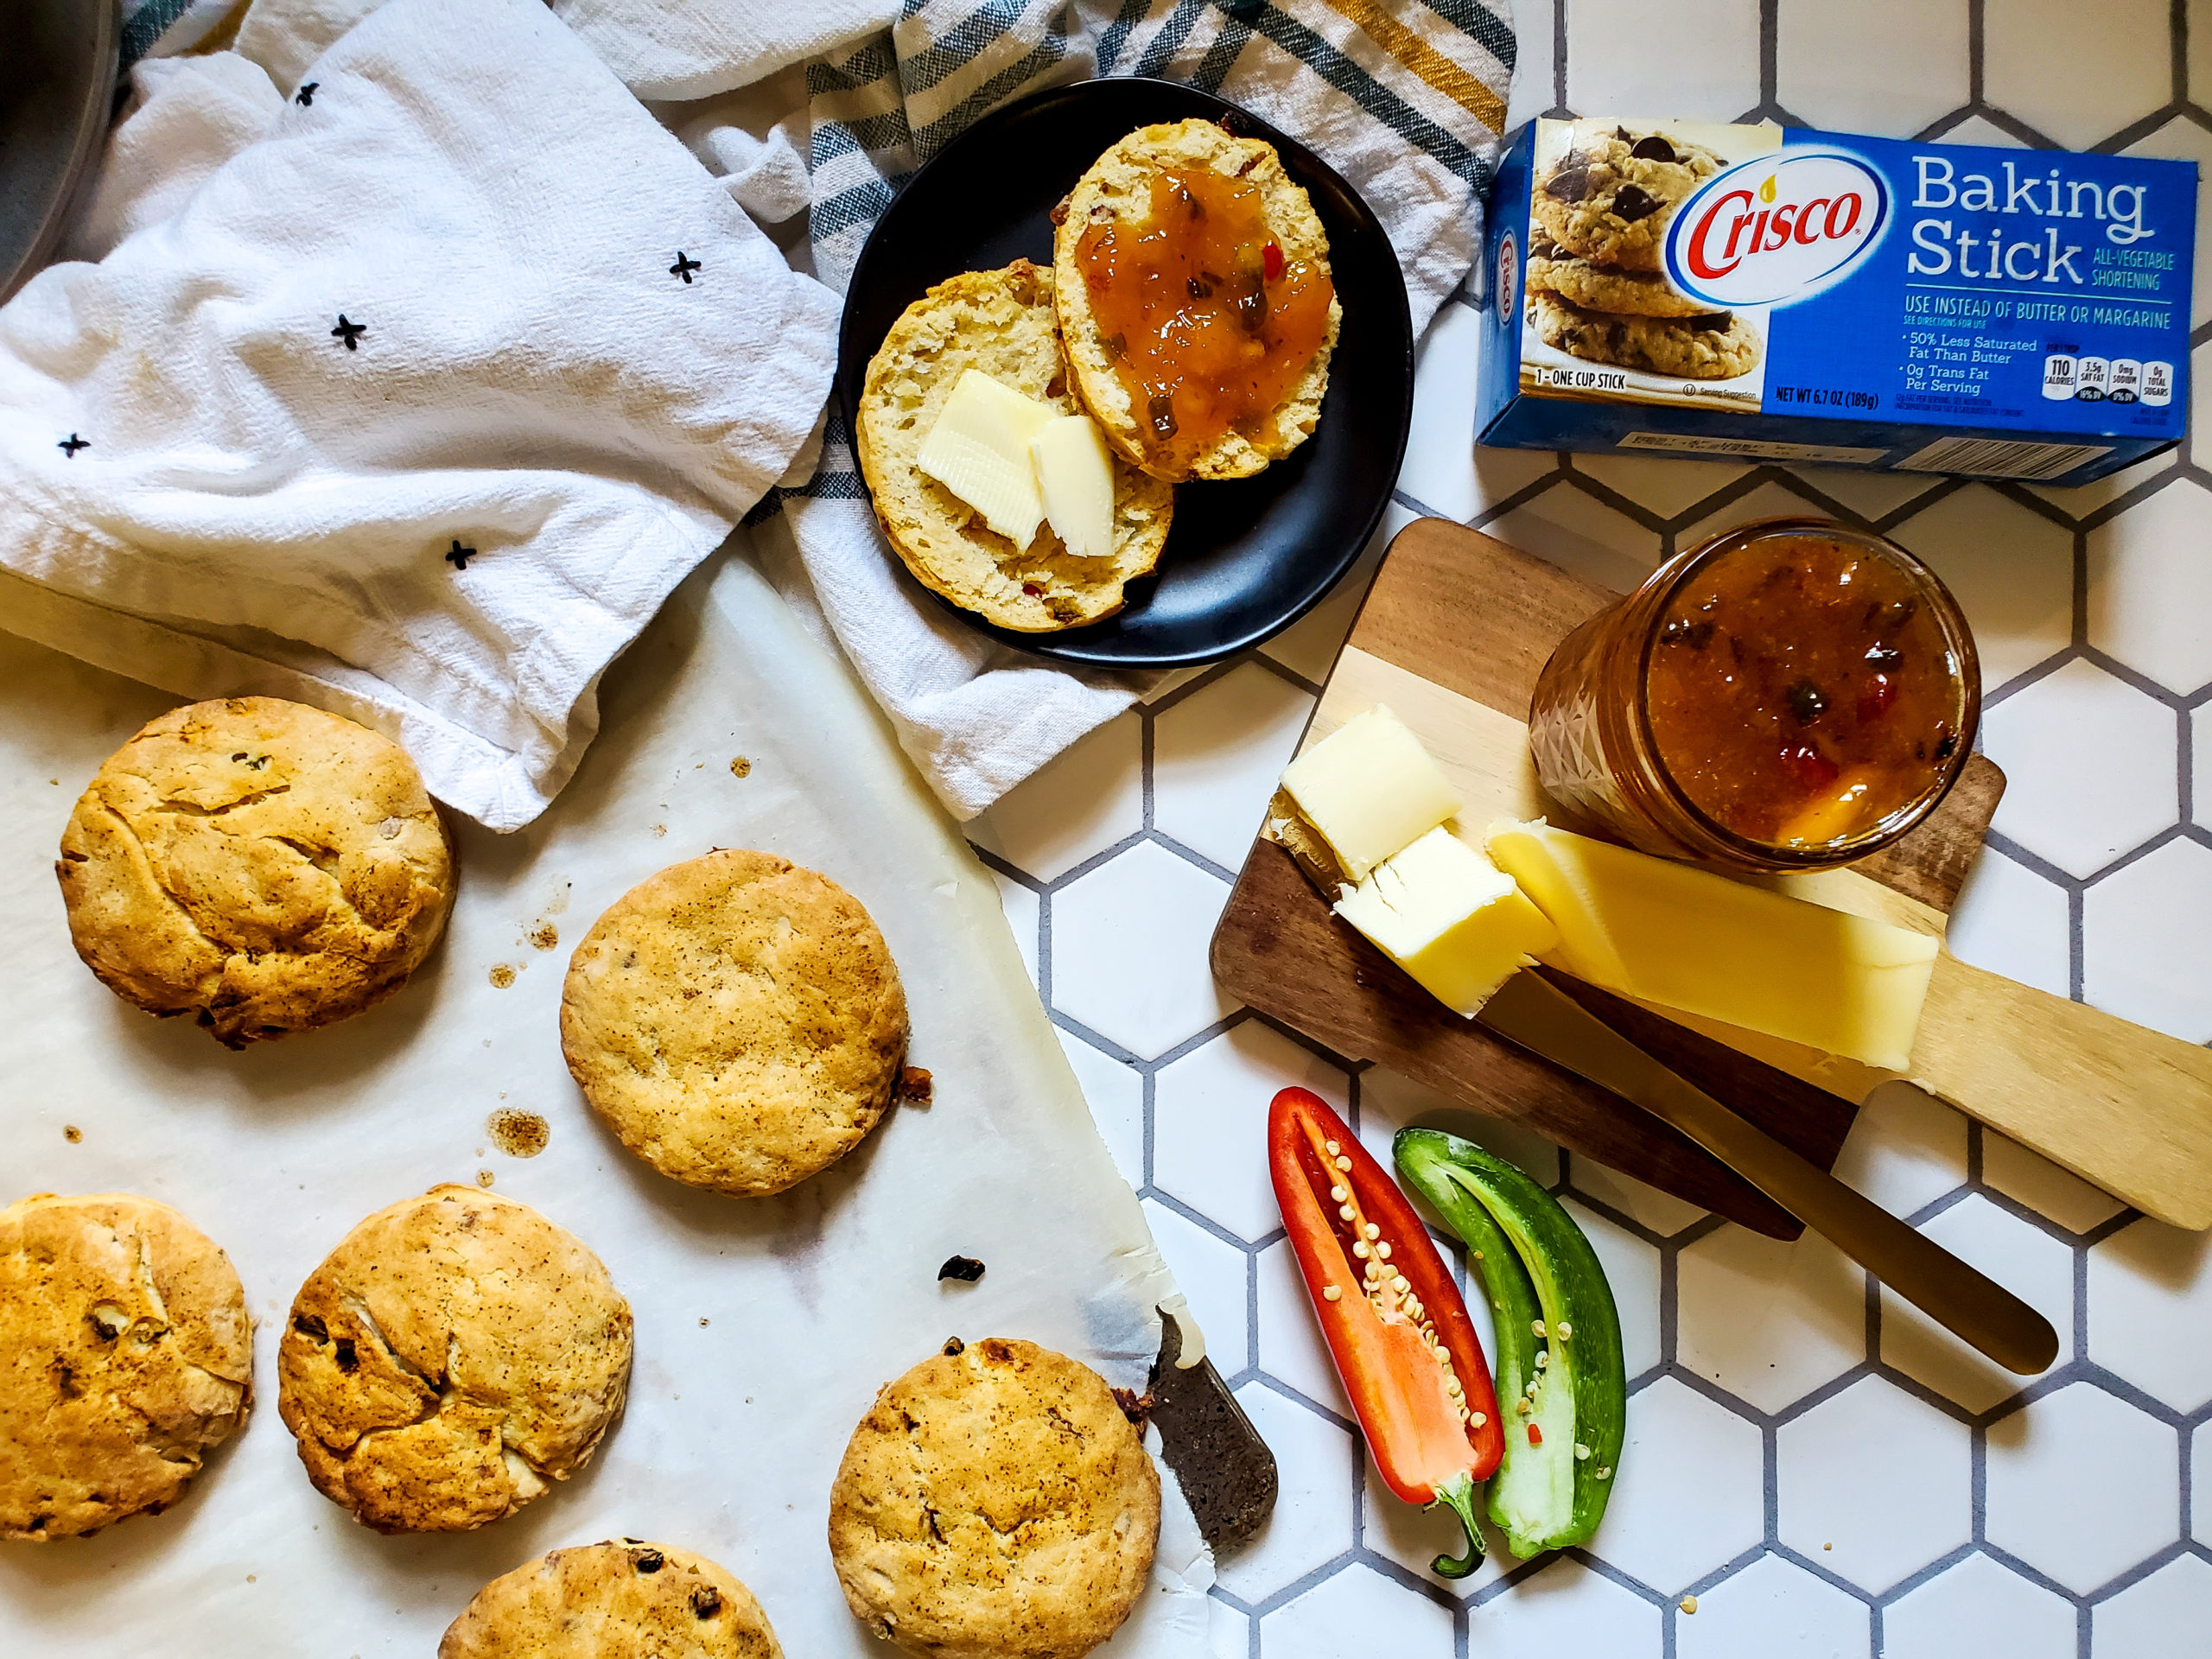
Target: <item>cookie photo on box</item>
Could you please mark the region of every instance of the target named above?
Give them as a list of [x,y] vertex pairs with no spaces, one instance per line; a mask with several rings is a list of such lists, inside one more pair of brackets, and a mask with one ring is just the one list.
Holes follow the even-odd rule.
[[[1764,356],[1764,319],[1756,310],[1719,310],[1675,287],[1666,274],[1664,251],[1673,216],[1700,188],[1742,156],[1732,153],[1745,128],[1711,130],[1708,123],[1603,121],[1560,123],[1537,145],[1522,276],[1523,378],[1529,389],[1647,394],[1657,381],[1695,401],[1707,390],[1723,404],[1756,398]],[[1583,364],[1626,372],[1618,375],[1581,372]]]

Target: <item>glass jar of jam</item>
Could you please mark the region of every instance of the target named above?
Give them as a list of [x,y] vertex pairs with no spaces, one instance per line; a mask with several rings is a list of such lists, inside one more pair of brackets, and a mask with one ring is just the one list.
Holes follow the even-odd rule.
[[1980,669],[1970,632],[1955,599],[1930,569],[1891,542],[1822,518],[1774,518],[1738,527],[1665,562],[1638,589],[1583,623],[1555,651],[1538,679],[1530,716],[1531,747],[1541,783],[1554,798],[1645,851],[1760,872],[1800,871],[1844,865],[1892,843],[1935,810],[1958,778],[1970,753],[1980,712]]

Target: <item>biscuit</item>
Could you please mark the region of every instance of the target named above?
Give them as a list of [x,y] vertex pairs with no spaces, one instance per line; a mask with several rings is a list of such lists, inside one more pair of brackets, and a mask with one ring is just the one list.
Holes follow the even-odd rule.
[[892,1101],[908,1035],[907,1010],[898,972],[881,934],[862,905],[830,879],[763,852],[723,849],[663,870],[631,890],[602,915],[573,954],[563,995],[560,1031],[568,1065],[594,1109],[631,1151],[672,1179],[736,1196],[778,1193],[838,1160],[866,1136]]
[[0,1538],[41,1541],[83,1535],[137,1513],[156,1513],[177,1501],[210,1451],[235,1432],[245,1417],[251,1385],[251,1325],[239,1280],[223,1251],[170,1207],[124,1193],[64,1197],[41,1193],[0,1210]]
[[579,1241],[528,1206],[474,1187],[444,1185],[377,1212],[354,1228],[300,1288],[278,1347],[280,1414],[316,1488],[380,1533],[467,1530],[508,1516],[584,1465],[623,1404],[632,1353],[632,1313],[598,1258]]
[[1526,287],[1547,291],[1580,308],[1612,314],[1664,317],[1685,317],[1710,314],[1711,305],[1675,290],[1662,272],[1620,270],[1570,255],[1539,231],[1531,238],[1525,270]]
[[1532,214],[1554,242],[1575,257],[1627,270],[1659,271],[1667,231],[1675,212],[1695,189],[1727,163],[1711,151],[1661,133],[1637,134],[1618,125],[1610,133],[1578,131],[1574,143],[1531,194]]
[[229,1048],[357,1014],[397,990],[433,946],[450,907],[453,868],[444,830],[411,760],[396,744],[349,720],[283,699],[253,696],[204,702],[175,709],[148,724],[107,760],[77,803],[64,832],[57,868],[76,950],[98,977],[124,1000],[160,1016],[190,1014]]
[[883,1388],[849,1443],[831,1491],[828,1540],[848,1605],[874,1633],[925,1659],[1075,1659],[1114,1635],[1147,1583],[1158,1536],[1161,1485],[1140,1437],[1102,1378],[1082,1363],[1027,1341],[989,1338],[931,1357]]
[[1328,368],[1341,323],[1342,303],[1332,296],[1324,343],[1269,419],[1250,433],[1230,429],[1184,465],[1164,457],[1151,442],[1145,411],[1137,409],[1094,318],[1077,248],[1087,229],[1109,220],[1141,225],[1149,220],[1151,181],[1159,172],[1205,169],[1240,179],[1261,190],[1266,223],[1288,263],[1304,261],[1329,272],[1328,236],[1305,189],[1291,180],[1274,147],[1257,138],[1236,137],[1213,121],[1194,118],[1138,130],[1110,147],[1077,181],[1059,213],[1054,242],[1054,299],[1074,389],[1116,452],[1155,475],[1176,480],[1250,477],[1296,448],[1314,429],[1326,389]]
[[1528,298],[1529,316],[1543,342],[1573,356],[1673,378],[1727,379],[1748,372],[1758,360],[1759,337],[1745,318],[1725,311],[1688,319],[1609,315],[1582,310],[1541,289],[1530,289]]
[[1122,608],[1127,582],[1156,568],[1172,520],[1173,487],[1116,460],[1111,558],[1083,557],[1071,552],[1046,522],[1026,550],[989,529],[963,500],[915,467],[918,453],[963,372],[973,368],[1066,416],[1081,411],[1069,388],[1052,300],[1053,273],[1021,260],[1001,270],[963,273],[933,287],[895,322],[866,371],[855,432],[855,451],[879,522],[899,559],[923,585],[997,626],[1024,632],[1052,631],[1095,622]]
[[486,1584],[443,1635],[437,1659],[781,1659],[782,1651],[758,1601],[741,1580],[715,1563],[680,1548],[631,1539],[554,1551]]

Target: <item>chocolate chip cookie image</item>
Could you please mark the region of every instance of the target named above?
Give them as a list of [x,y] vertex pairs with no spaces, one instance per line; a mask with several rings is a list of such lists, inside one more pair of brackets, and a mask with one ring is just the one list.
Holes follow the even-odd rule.
[[85,1535],[129,1516],[156,1514],[179,1500],[211,1452],[242,1425],[250,1398],[253,1339],[240,1281],[224,1252],[175,1209],[143,1197],[109,1193],[81,1196],[32,1195],[0,1211],[0,1539],[39,1541]]
[[437,1659],[782,1659],[782,1650],[758,1601],[742,1581],[712,1560],[672,1546],[628,1539],[554,1551],[486,1584],[444,1634]]
[[574,952],[563,988],[560,1035],[569,1068],[593,1108],[632,1153],[673,1179],[734,1196],[765,1196],[783,1191],[846,1155],[876,1126],[895,1092],[909,1029],[903,988],[886,941],[863,905],[830,878],[764,852],[723,849],[658,872],[615,901]]
[[208,701],[174,709],[146,725],[105,763],[77,803],[64,831],[56,867],[75,950],[100,981],[125,1001],[160,1016],[189,1015],[228,1048],[325,1025],[364,1011],[396,992],[424,959],[442,928],[452,900],[453,868],[447,836],[414,764],[397,745],[350,720],[284,699],[254,696]]
[[1624,270],[1657,272],[1662,268],[1662,251],[1671,215],[1702,182],[1716,175],[1726,162],[1711,151],[1658,132],[1638,134],[1618,126],[1609,134],[1581,135],[1540,181],[1532,195],[1532,213],[1556,245],[1577,258]]
[[1523,276],[1527,289],[1544,290],[1582,309],[1618,315],[1662,317],[1688,317],[1711,314],[1711,305],[1674,289],[1662,272],[1630,270],[1605,266],[1569,254],[1539,230],[1532,233]]
[[384,1209],[357,1225],[307,1280],[293,1303],[278,1349],[279,1413],[316,1488],[368,1526],[384,1533],[467,1531],[511,1515],[584,1466],[623,1405],[632,1356],[632,1313],[601,1262],[584,1244],[529,1206],[476,1188],[447,1185]]
[[1726,380],[1747,372],[1758,361],[1760,339],[1746,320],[1726,311],[1678,319],[1590,312],[1566,302],[1554,294],[1531,289],[1526,312],[1540,339],[1555,349],[1586,360],[1617,365],[1671,378]]
[[1160,1483],[1140,1437],[1101,1376],[1077,1361],[1027,1341],[991,1338],[965,1345],[957,1340],[883,1388],[850,1439],[831,1491],[828,1541],[849,1609],[871,1631],[922,1659],[1077,1659],[1114,1635],[1147,1582],[1160,1527]]

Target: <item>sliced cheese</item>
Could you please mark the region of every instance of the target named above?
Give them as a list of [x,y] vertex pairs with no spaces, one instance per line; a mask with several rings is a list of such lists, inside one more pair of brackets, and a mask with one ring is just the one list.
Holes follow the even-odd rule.
[[1031,442],[1057,416],[1051,406],[1030,398],[977,370],[964,371],[917,453],[916,466],[980,513],[990,529],[1025,550],[1034,538],[1046,513],[1031,454]]
[[1328,842],[1351,883],[1363,882],[1372,868],[1444,822],[1458,810],[1460,798],[1419,741],[1387,706],[1378,703],[1356,716],[1293,762],[1282,775],[1282,788],[1302,818]]
[[1111,558],[1114,482],[1110,454],[1100,429],[1090,416],[1081,414],[1052,418],[1032,437],[1030,448],[1046,519],[1070,554],[1086,558]]
[[1559,930],[1560,944],[1550,959],[1578,977],[1611,991],[1891,1070],[1905,1071],[1938,947],[1931,937],[1752,887],[1715,873],[1576,836],[1541,821],[1491,824],[1487,850]]
[[1510,975],[1559,944],[1557,931],[1514,881],[1483,854],[1438,826],[1376,867],[1356,889],[1349,890],[1334,909],[1440,1001],[1463,1016],[1472,1017]]

